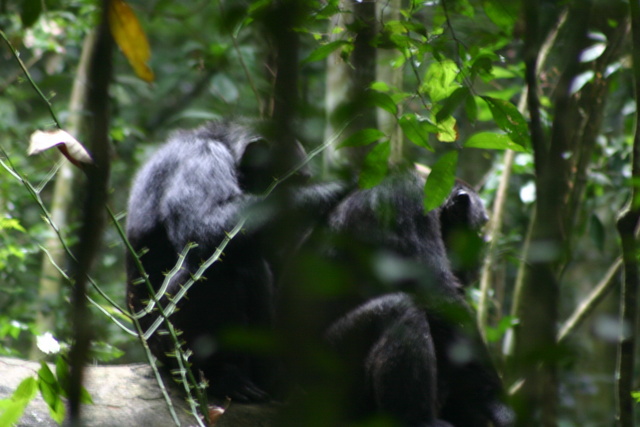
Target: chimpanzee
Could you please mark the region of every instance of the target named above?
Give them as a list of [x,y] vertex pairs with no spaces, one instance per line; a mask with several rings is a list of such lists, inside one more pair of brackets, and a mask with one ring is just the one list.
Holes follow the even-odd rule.
[[[241,401],[259,401],[267,399],[271,368],[265,358],[239,351],[236,346],[226,344],[225,336],[239,328],[249,329],[253,332],[267,331],[273,324],[275,263],[269,258],[276,252],[278,232],[283,229],[276,222],[288,220],[291,215],[276,215],[278,207],[260,201],[257,195],[282,172],[269,152],[268,143],[245,126],[232,122],[211,122],[197,129],[176,131],[141,169],[134,181],[128,205],[127,236],[137,254],[141,254],[141,261],[154,291],[159,291],[167,273],[178,263],[179,255],[187,244],[196,242],[197,246],[189,251],[182,267],[171,278],[161,303],[165,304],[214,252],[248,209],[262,207],[254,216],[260,221],[247,222],[244,230],[231,240],[219,262],[215,262],[179,303],[177,312],[170,317],[174,326],[183,334],[179,337],[193,353],[190,360],[197,373],[202,372],[209,382],[209,391],[213,396]],[[286,206],[294,212],[298,206],[319,215],[340,197],[342,187],[335,185],[306,185],[299,178],[294,197],[290,191],[280,189],[279,198],[287,198]],[[132,312],[139,312],[150,299],[148,288],[142,282],[132,254],[127,253],[127,302]],[[177,368],[175,357],[169,355],[175,348],[172,339],[165,332],[157,331],[149,340],[151,352],[170,368]],[[139,319],[145,331],[159,315],[155,311]]]
[[440,217],[442,236],[447,250],[447,254],[455,275],[465,286],[471,284],[476,278],[481,258],[480,254],[484,246],[484,241],[479,232],[484,224],[489,220],[482,201],[476,191],[468,183],[458,179],[449,197],[440,209]]
[[[282,281],[281,300],[278,309],[284,337],[296,348],[286,359],[297,381],[314,390],[307,395],[317,403],[338,395],[331,405],[339,413],[326,421],[335,424],[351,418],[359,419],[377,412],[388,414],[405,425],[441,427],[448,426],[466,427],[487,426],[491,421],[496,426],[507,426],[512,424],[512,413],[502,401],[502,386],[482,341],[472,313],[461,291],[461,283],[451,270],[443,235],[462,225],[475,228],[483,223],[486,214],[475,192],[459,182],[446,203],[439,209],[425,213],[422,202],[424,179],[410,169],[391,174],[383,183],[371,189],[353,191],[329,215],[328,228],[315,233],[302,246]],[[291,426],[302,417],[299,408],[308,408],[303,399],[284,418]],[[317,345],[313,339],[323,333],[328,346]],[[340,361],[337,367],[329,365],[333,355]]]
[[[234,328],[269,329],[277,316],[279,332],[292,350],[283,357],[303,387],[313,383],[325,386],[341,405],[353,406],[358,415],[384,412],[409,425],[439,427],[458,426],[510,425],[510,411],[500,402],[501,386],[496,372],[492,369],[469,308],[460,291],[461,286],[450,266],[443,236],[469,218],[472,229],[480,216],[475,203],[466,203],[456,190],[441,209],[425,214],[422,205],[424,180],[412,172],[394,173],[378,187],[346,194],[343,184],[304,184],[299,180],[284,188],[271,204],[254,195],[283,170],[274,169],[267,142],[239,124],[215,122],[194,130],[176,132],[139,172],[130,195],[127,232],[156,292],[167,274],[178,262],[178,254],[192,241],[199,245],[188,253],[181,269],[171,276],[163,302],[174,295],[212,253],[245,212],[252,209],[253,219],[226,247],[221,261],[213,264],[180,302],[178,311],[170,317],[192,355],[193,367],[207,377],[211,394],[240,401],[265,401],[272,386],[272,367],[258,354],[241,350],[224,339]],[[141,311],[150,295],[141,282],[131,253],[127,255],[127,299],[132,312]],[[176,367],[171,338],[156,331],[149,341],[153,353],[169,367]],[[322,375],[327,360],[339,359],[345,368],[336,375]],[[158,316],[155,311],[139,320],[146,330]],[[294,403],[287,408],[304,409]]]

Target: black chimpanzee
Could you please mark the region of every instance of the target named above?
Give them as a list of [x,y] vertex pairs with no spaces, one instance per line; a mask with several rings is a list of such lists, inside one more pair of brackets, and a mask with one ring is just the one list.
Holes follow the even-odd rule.
[[[477,196],[458,185],[443,208],[424,214],[422,203],[424,180],[413,172],[395,173],[374,189],[353,191],[345,197],[345,185],[292,183],[275,196],[275,204],[264,203],[255,194],[282,171],[274,170],[265,140],[234,123],[211,123],[195,130],[176,132],[138,173],[130,196],[127,233],[135,251],[142,254],[141,261],[156,292],[188,243],[198,243],[188,254],[181,269],[171,276],[163,302],[172,297],[219,245],[247,210],[253,209],[254,218],[226,247],[223,255],[190,290],[171,319],[192,354],[193,366],[208,378],[212,395],[242,401],[267,400],[271,385],[272,366],[257,355],[227,344],[225,335],[236,328],[269,329],[276,317],[287,348],[284,357],[295,381],[307,388],[306,396],[313,397],[314,384],[329,391],[322,396],[332,398],[348,417],[378,412],[387,413],[407,425],[441,427],[453,426],[507,426],[511,421],[510,411],[500,402],[501,387],[448,258],[443,235],[449,235],[461,225],[475,228],[481,216],[474,201]],[[140,279],[131,253],[127,257],[127,301],[133,312],[141,311],[150,295]],[[150,340],[151,351],[169,367],[176,367],[171,339],[165,334],[155,333]],[[295,400],[283,420],[299,420],[293,412],[306,409]],[[344,369],[325,376],[328,360],[338,360]],[[145,330],[158,316],[154,312],[140,319]]]
[[[141,260],[154,291],[159,291],[167,273],[178,263],[178,256],[189,242],[198,245],[189,251],[181,269],[171,277],[162,302],[175,295],[180,288],[214,252],[250,206],[255,206],[259,198],[254,193],[263,191],[273,178],[283,173],[269,155],[268,144],[245,126],[230,122],[213,122],[196,129],[175,132],[141,169],[134,181],[128,205],[127,235],[136,253],[142,253]],[[202,372],[209,382],[209,391],[213,396],[241,401],[258,401],[266,399],[271,369],[262,357],[249,355],[225,343],[224,336],[236,328],[248,328],[254,331],[264,331],[271,327],[274,314],[274,263],[269,259],[276,251],[279,226],[265,218],[273,216],[278,207],[263,202],[257,215],[260,220],[248,223],[243,231],[230,241],[220,261],[213,264],[178,304],[178,311],[170,317],[174,326],[183,333],[180,338],[193,353],[191,360],[196,371]],[[289,197],[287,191],[281,190],[280,198],[288,198],[286,205],[295,212],[295,205],[319,214],[335,203],[342,191],[338,185],[296,185],[296,197]],[[141,311],[150,299],[148,289],[139,279],[141,275],[136,267],[131,253],[127,253],[127,302],[133,312]],[[152,353],[170,368],[177,368],[175,357],[168,355],[175,350],[173,341],[166,333],[156,332],[149,341]],[[156,311],[139,319],[145,331],[159,315]]]
[[475,280],[480,264],[480,254],[484,246],[484,241],[479,231],[488,220],[487,214],[482,201],[476,191],[468,184],[461,180],[457,180],[451,194],[440,209],[440,218],[442,234],[448,257],[455,275],[465,285],[469,285]]
[[[335,425],[345,418],[358,418],[378,412],[388,414],[405,425],[438,427],[449,426],[465,427],[486,426],[491,422],[496,426],[512,425],[512,413],[502,401],[502,385],[482,341],[470,308],[464,299],[459,280],[452,272],[443,235],[454,231],[460,226],[476,230],[485,220],[486,214],[477,194],[459,182],[443,207],[426,214],[422,206],[424,179],[414,172],[405,170],[391,175],[381,184],[371,189],[353,191],[330,214],[327,228],[316,233],[300,248],[283,281],[278,313],[282,317],[283,335],[296,349],[286,358],[295,378],[318,393],[309,393],[309,398],[317,402],[339,396],[330,406],[339,413],[325,421]],[[310,407],[302,400],[284,416],[290,426],[305,418],[299,409]],[[313,338],[323,334],[330,346],[317,345]],[[326,362],[336,355],[340,363],[337,368]]]

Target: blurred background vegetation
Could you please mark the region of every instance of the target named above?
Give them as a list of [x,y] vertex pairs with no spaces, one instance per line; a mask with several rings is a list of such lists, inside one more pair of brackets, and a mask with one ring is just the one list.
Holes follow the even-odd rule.
[[[431,166],[447,151],[459,151],[457,175],[477,186],[490,211],[500,209],[504,212],[491,233],[490,270],[482,273],[492,283],[482,291],[479,282],[468,294],[473,305],[483,304],[481,323],[499,365],[505,358],[509,328],[520,318],[516,306],[539,301],[513,301],[539,184],[536,180],[536,146],[525,138],[515,142],[518,153],[508,152],[504,143],[495,142],[495,149],[471,148],[464,144],[480,132],[513,137],[511,128],[481,97],[507,101],[528,117],[522,98],[526,93],[525,65],[526,29],[536,13],[535,34],[542,46],[537,77],[541,125],[552,144],[561,118],[567,145],[561,156],[575,160],[563,176],[574,190],[561,239],[571,245],[556,265],[554,301],[534,306],[541,316],[550,316],[557,331],[589,295],[622,253],[615,220],[631,196],[632,152],[636,109],[628,8],[626,1],[539,1],[533,13],[517,1],[444,0],[425,2],[378,2],[378,8],[364,9],[371,2],[307,1],[295,27],[298,40],[297,138],[310,150],[335,133],[338,106],[359,83],[385,96],[372,104],[392,115],[391,122],[378,112],[377,126],[410,160]],[[138,78],[124,56],[116,52],[110,92],[112,149],[109,206],[122,219],[130,185],[134,172],[172,129],[197,126],[205,120],[225,117],[270,118],[278,60],[260,19],[270,1],[130,1],[151,45],[150,67],[156,76],[151,83]],[[34,346],[35,337],[49,330],[63,343],[70,343],[70,288],[49,262],[53,232],[36,201],[9,169],[18,170],[37,190],[45,206],[52,211],[67,243],[73,246],[82,205],[78,199],[78,178],[55,151],[27,158],[26,151],[31,132],[55,126],[46,105],[32,88],[5,42],[0,49],[0,156],[5,166],[0,169],[0,354],[26,358],[42,358]],[[98,21],[99,4],[90,0],[0,1],[0,27],[66,128],[74,115],[70,100],[86,36]],[[580,325],[572,329],[553,359],[558,373],[558,426],[613,426],[621,277],[618,271],[604,295]],[[104,314],[94,309],[92,357],[97,363],[131,363],[145,360],[138,341],[117,328]],[[117,302],[124,303],[124,246],[113,226],[108,224],[91,276]],[[371,162],[387,162],[390,155],[368,160],[342,159],[340,150],[313,164],[318,175],[340,161],[373,176]],[[415,123],[424,138],[411,138],[401,120]],[[370,17],[377,25],[369,36],[362,26]],[[361,40],[368,40],[369,56],[359,57]],[[107,302],[92,294],[108,313],[119,316]],[[362,112],[366,122],[360,128],[376,127],[376,121]],[[502,181],[505,198],[495,204]],[[571,88],[561,86],[569,69]],[[68,178],[58,191],[55,182]],[[389,98],[397,108],[384,107]],[[560,110],[557,99],[567,100]]]

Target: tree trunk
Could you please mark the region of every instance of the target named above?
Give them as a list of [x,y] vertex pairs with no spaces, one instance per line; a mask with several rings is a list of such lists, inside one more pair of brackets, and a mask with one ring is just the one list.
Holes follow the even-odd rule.
[[514,331],[513,352],[510,365],[525,382],[516,397],[519,426],[557,426],[557,410],[558,394],[556,329],[558,324],[559,278],[562,263],[566,260],[569,252],[564,219],[567,213],[567,204],[570,191],[571,162],[566,153],[570,151],[571,132],[574,125],[574,112],[570,109],[571,85],[580,70],[578,56],[585,46],[588,15],[591,3],[574,6],[568,15],[574,17],[573,32],[566,45],[568,60],[558,83],[554,100],[555,112],[550,141],[545,137],[540,112],[539,90],[537,84],[537,65],[540,51],[539,12],[538,1],[525,1],[525,73],[528,90],[528,108],[530,115],[530,127],[536,177],[536,206],[527,234],[514,297],[513,315],[520,321]]
[[[636,231],[640,217],[640,192],[636,184],[640,178],[640,113],[637,107],[636,112],[632,156],[632,179],[631,200],[619,219],[617,224],[622,244],[624,271],[624,278],[621,295],[620,308],[620,340],[618,346],[617,369],[616,375],[617,381],[617,422],[619,427],[632,427],[634,423],[634,408],[635,404],[631,394],[634,390],[636,338],[638,333],[638,290],[640,283],[638,256],[638,244],[636,238]],[[636,1],[629,2],[632,32],[632,49],[634,88],[634,96],[637,106],[640,101],[640,7]]]
[[[327,83],[325,103],[326,115],[325,140],[331,140],[347,122],[351,123],[342,136],[347,137],[357,131],[365,128],[376,127],[376,112],[365,101],[366,93],[375,79],[377,50],[372,43],[377,30],[376,21],[376,2],[370,1],[341,0],[340,7],[342,12],[334,15],[329,29],[330,41],[342,39],[348,35],[354,37],[354,48],[348,64],[343,60],[340,51],[333,52],[327,59]],[[324,151],[324,168],[325,172],[333,165],[346,163],[358,171],[368,147],[344,148],[338,153],[334,146]],[[345,29],[341,33],[335,29]]]
[[[44,247],[48,249],[48,253],[43,255],[43,261],[39,287],[39,299],[42,308],[36,313],[36,329],[40,334],[54,331],[56,322],[56,308],[61,300],[62,289],[64,280],[56,266],[65,266],[66,253],[57,235],[52,235],[46,240]],[[65,130],[72,135],[76,136],[83,133],[82,124],[84,120],[82,113],[85,109],[87,90],[89,59],[95,46],[93,32],[84,40],[81,58],[74,79],[69,107],[70,115]],[[53,224],[62,232],[68,227],[70,211],[74,204],[76,192],[74,192],[76,176],[76,167],[69,162],[60,154],[62,161],[61,166],[57,173],[50,211]],[[36,359],[42,355],[34,341],[30,354],[30,359]]]
[[109,111],[109,85],[111,80],[112,66],[111,56],[113,47],[108,21],[109,0],[102,0],[101,19],[96,29],[95,45],[89,60],[89,73],[87,99],[87,131],[86,138],[94,162],[85,168],[86,178],[84,186],[84,202],[77,246],[74,250],[77,262],[72,264],[70,275],[74,281],[71,300],[72,306],[73,341],[69,354],[70,377],[69,386],[70,422],[71,426],[78,426],[82,424],[80,413],[80,400],[85,367],[87,363],[92,330],[90,323],[90,313],[88,309],[87,292],[88,276],[100,244],[106,215],[106,205],[110,166]]

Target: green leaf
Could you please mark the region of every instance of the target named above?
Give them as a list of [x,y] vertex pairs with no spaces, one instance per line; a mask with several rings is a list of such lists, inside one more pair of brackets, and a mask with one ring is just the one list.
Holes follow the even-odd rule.
[[66,412],[66,408],[63,401],[58,397],[53,403],[53,405],[49,405],[49,413],[53,420],[60,425],[64,422]]
[[391,149],[390,141],[384,141],[373,148],[366,156],[363,163],[363,167],[359,179],[359,186],[365,189],[374,187],[380,183],[388,173],[388,159],[390,155]]
[[474,96],[468,96],[465,101],[465,112],[468,118],[471,123],[475,123],[477,121],[478,117],[478,107]]
[[85,387],[81,387],[80,401],[82,404],[93,405],[94,403],[91,396],[88,391]]
[[[68,397],[69,381],[69,370],[68,365],[64,357],[58,356],[56,363],[56,376],[60,391],[60,395],[63,397]],[[82,386],[80,398],[80,402],[84,404],[93,404],[93,400],[87,390]]]
[[42,11],[42,0],[23,0],[20,13],[20,16],[22,23],[23,28],[27,28],[32,26],[38,19]]
[[376,141],[385,136],[385,134],[377,129],[369,128],[367,129],[363,129],[355,133],[348,137],[339,144],[337,148],[348,147],[353,147],[364,146]]
[[404,134],[412,143],[425,148],[431,151],[434,151],[429,142],[429,133],[437,133],[437,127],[425,120],[419,120],[415,114],[407,113],[400,117],[399,124]]
[[11,426],[18,423],[24,412],[29,401],[8,399],[4,399],[0,401],[0,426]]
[[48,404],[50,416],[60,425],[64,419],[65,413],[65,407],[61,398],[62,394],[62,390],[59,383],[46,363],[42,360],[41,367],[38,371],[38,386],[44,401]]
[[349,43],[348,41],[344,40],[337,40],[323,45],[312,51],[302,62],[302,64],[306,64],[322,60],[329,56],[334,51]]
[[32,377],[28,377],[23,380],[12,394],[12,399],[17,400],[23,400],[28,402],[34,398],[38,390],[36,378]]
[[455,183],[455,175],[458,158],[458,151],[449,151],[440,157],[433,167],[427,179],[424,190],[424,203],[425,211],[428,212],[440,206],[448,197]]
[[390,88],[387,83],[381,81],[377,81],[371,84],[371,89],[372,89],[379,92],[389,92]]
[[419,90],[428,94],[432,101],[437,102],[446,98],[458,88],[460,87],[455,81],[459,71],[457,66],[452,60],[445,60],[447,61],[435,62],[430,65],[425,75],[424,82]]
[[440,122],[452,115],[455,110],[460,104],[466,100],[470,93],[469,89],[466,87],[459,87],[442,103],[442,107],[436,115],[436,122]]
[[44,382],[50,385],[58,387],[58,382],[47,364],[43,361],[41,361],[41,367],[38,371],[38,376],[39,382]]
[[473,135],[468,139],[464,145],[465,148],[493,149],[496,150],[505,150],[510,149],[519,152],[524,152],[528,151],[521,146],[513,142],[507,135],[488,132],[481,132]]
[[484,0],[483,3],[484,12],[490,20],[509,36],[512,32],[519,14],[520,2],[506,0]]
[[22,416],[28,404],[36,395],[38,389],[36,379],[33,377],[29,377],[22,380],[10,398],[6,399],[0,400],[0,426],[10,426],[16,424]]
[[470,3],[468,0],[459,0],[453,3],[453,9],[455,12],[468,17],[472,18],[475,16],[475,12],[474,8]]
[[530,140],[529,129],[526,121],[522,115],[513,104],[507,101],[501,99],[485,96],[480,97],[486,102],[490,109],[496,123],[511,139],[515,143],[526,149],[530,148]]
[[9,229],[16,230],[21,232],[26,233],[26,229],[22,226],[21,226],[19,221],[18,219],[10,218],[0,218],[0,230],[6,229],[9,230]]
[[506,333],[510,329],[514,326],[518,324],[517,318],[510,316],[506,316],[501,319],[496,327],[487,326],[486,331],[485,331],[488,342],[495,342],[501,339]]
[[375,91],[370,91],[367,96],[367,100],[369,105],[377,107],[382,109],[395,116],[398,111],[397,106],[395,102],[388,94]]
[[63,356],[58,356],[56,362],[55,369],[56,367],[56,375],[57,381],[60,386],[61,395],[64,397],[68,397],[67,393],[69,388],[69,369],[66,361]]

